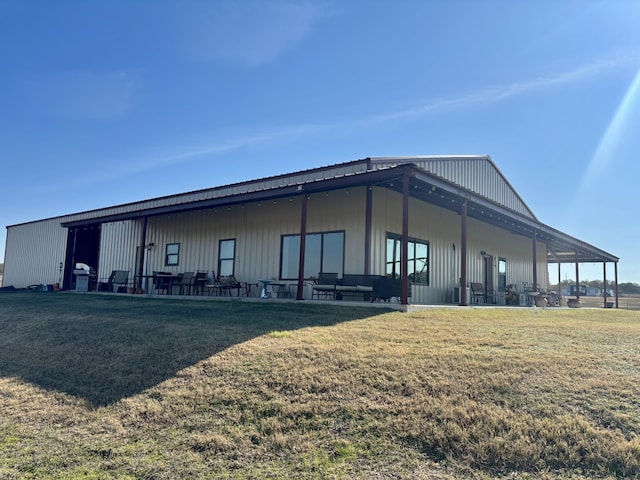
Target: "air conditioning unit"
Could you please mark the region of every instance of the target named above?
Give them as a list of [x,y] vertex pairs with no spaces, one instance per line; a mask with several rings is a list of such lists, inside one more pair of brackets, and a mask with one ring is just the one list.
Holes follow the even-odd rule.
[[[454,287],[453,296],[453,303],[456,304],[460,304],[461,299],[460,298],[461,288],[459,287]],[[471,298],[470,287],[466,287],[466,298],[467,304],[471,304]]]

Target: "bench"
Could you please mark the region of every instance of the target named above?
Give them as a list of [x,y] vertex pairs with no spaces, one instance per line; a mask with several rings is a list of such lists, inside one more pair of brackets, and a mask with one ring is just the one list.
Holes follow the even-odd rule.
[[335,287],[336,291],[336,299],[340,300],[346,295],[362,295],[363,300],[368,300],[373,292],[373,283],[375,279],[384,278],[378,275],[350,274],[343,274],[342,279],[338,281]]
[[[378,277],[373,282],[373,289],[371,297],[371,301],[378,300],[389,302],[391,298],[395,298],[400,299],[402,295],[402,279],[394,279],[386,277]],[[408,297],[411,297],[411,285],[409,285],[408,292]]]

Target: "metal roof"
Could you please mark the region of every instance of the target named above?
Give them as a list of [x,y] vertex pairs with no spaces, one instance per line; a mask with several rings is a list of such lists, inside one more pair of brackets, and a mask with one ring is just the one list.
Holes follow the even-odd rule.
[[386,157],[370,158],[251,181],[137,202],[60,217],[62,225],[67,227],[134,219],[294,196],[360,186],[378,186],[401,192],[403,175],[410,175],[411,196],[459,213],[463,203],[467,201],[467,215],[492,225],[498,226],[512,233],[530,238],[534,236],[548,247],[548,263],[601,262],[617,262],[620,258],[542,223],[527,208],[523,212],[518,202],[510,206],[437,174],[420,168],[419,164],[428,161],[454,162],[468,160],[490,162],[491,166],[518,198],[516,193],[488,156],[424,156],[419,157]]

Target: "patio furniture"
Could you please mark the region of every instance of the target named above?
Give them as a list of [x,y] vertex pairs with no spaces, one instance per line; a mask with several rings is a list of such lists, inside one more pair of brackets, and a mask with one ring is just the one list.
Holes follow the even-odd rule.
[[194,272],[186,272],[182,274],[179,285],[179,294],[184,295],[182,294],[191,295],[191,290],[193,286]]
[[171,287],[171,274],[168,272],[153,271],[153,290],[157,290],[159,292],[164,291],[167,295]]
[[198,270],[195,275],[192,281],[193,283],[193,288],[196,295],[199,293],[202,294],[204,291],[205,287],[209,282],[208,273],[205,271]]
[[113,270],[110,275],[106,283],[100,281],[99,290],[102,291],[118,293],[126,293],[128,284],[129,271],[119,270]]
[[232,290],[236,290],[237,293],[236,296],[240,297],[240,291],[243,287],[241,283],[232,276],[227,276],[218,278],[218,290],[221,296],[227,294],[232,297],[231,292]]
[[336,294],[336,285],[338,282],[338,273],[319,273],[317,278],[316,283],[313,287],[312,299],[315,295],[316,298],[320,299],[321,297],[325,299],[330,298],[335,300]]
[[373,291],[373,281],[382,276],[376,275],[344,274],[341,280],[338,281],[335,287],[336,292],[335,297],[339,300],[343,299],[344,295],[361,295],[364,300],[369,300]]
[[[402,280],[398,278],[395,279],[387,277],[381,277],[373,280],[372,285],[371,301],[380,300],[388,303],[392,298],[400,299],[402,295]],[[411,287],[409,284],[408,295],[411,298]]]
[[292,294],[291,290],[290,285],[289,285],[285,283],[273,283],[272,285],[273,287],[277,287],[276,294],[276,298],[292,298]]
[[475,304],[485,303],[485,291],[483,283],[474,282],[470,282],[471,294],[471,303],[477,303]]

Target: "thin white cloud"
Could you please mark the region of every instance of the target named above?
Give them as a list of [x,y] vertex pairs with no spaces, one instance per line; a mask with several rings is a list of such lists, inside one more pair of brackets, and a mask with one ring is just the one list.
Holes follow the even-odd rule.
[[221,60],[249,67],[255,67],[272,61],[294,47],[312,32],[313,26],[327,14],[321,5],[311,1],[293,1],[265,2],[261,1],[227,2],[211,2],[209,10],[198,10],[197,16],[188,20],[189,25],[186,37],[185,47],[193,58],[206,61]]
[[639,55],[622,55],[608,59],[600,60],[569,70],[546,75],[534,79],[508,84],[488,87],[484,89],[458,96],[427,101],[419,106],[397,111],[374,116],[367,120],[377,122],[384,122],[425,115],[435,111],[444,111],[475,106],[475,105],[496,103],[514,97],[567,85],[578,83],[608,72],[631,66],[636,66],[640,60]]
[[141,174],[162,168],[183,164],[205,157],[214,162],[216,156],[262,144],[273,143],[279,141],[290,141],[295,138],[310,136],[331,127],[326,125],[316,124],[308,124],[240,135],[210,143],[200,142],[194,142],[188,145],[183,145],[176,147],[166,147],[161,151],[149,152],[126,159],[114,159],[98,162],[102,165],[106,163],[115,166],[108,171],[100,168],[83,179],[83,184],[88,185],[97,184]]
[[638,63],[638,57],[630,56],[622,56],[611,59],[594,62],[575,69],[544,76],[532,80],[488,88],[460,96],[431,101],[414,108],[359,119],[323,124],[310,124],[287,126],[277,129],[267,129],[233,136],[212,142],[200,141],[190,141],[178,146],[166,147],[161,151],[145,153],[133,156],[127,160],[113,159],[108,163],[120,166],[107,173],[102,171],[86,180],[90,183],[99,183],[151,171],[169,166],[191,162],[205,158],[209,161],[215,161],[218,155],[258,145],[273,144],[279,142],[287,142],[328,132],[340,132],[361,128],[366,125],[386,123],[419,117],[440,111],[466,108],[481,104],[495,103],[514,97],[541,90],[578,83],[613,70],[620,69]]

